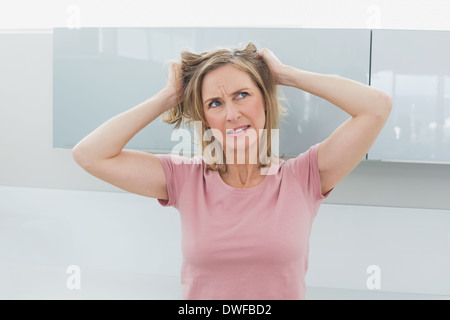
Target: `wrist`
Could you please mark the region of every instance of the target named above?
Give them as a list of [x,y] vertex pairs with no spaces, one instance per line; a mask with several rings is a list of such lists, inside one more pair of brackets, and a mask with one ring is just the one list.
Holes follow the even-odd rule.
[[160,91],[159,94],[166,102],[165,104],[166,106],[166,111],[174,107],[179,103],[178,96],[178,95],[175,89],[171,87],[166,87]]
[[283,82],[285,86],[295,87],[296,88],[304,91],[305,85],[306,87],[311,79],[310,77],[315,74],[313,73],[290,66],[286,66],[286,67],[283,73]]
[[295,87],[296,85],[296,80],[295,82],[296,74],[296,69],[293,67],[288,65],[284,65],[284,66],[280,68],[280,71],[277,76],[277,80],[278,84],[285,86]]

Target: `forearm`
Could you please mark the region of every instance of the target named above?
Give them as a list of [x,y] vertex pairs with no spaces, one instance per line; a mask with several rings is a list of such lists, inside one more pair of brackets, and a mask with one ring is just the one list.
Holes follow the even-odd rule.
[[390,97],[382,91],[349,79],[337,76],[327,75],[310,72],[294,68],[290,66],[286,66],[284,71],[279,77],[280,82],[284,85],[294,87],[322,98],[337,106],[349,114],[354,117],[363,114],[384,114],[389,107],[390,103]]
[[152,97],[129,110],[122,113],[112,118],[100,126],[80,141],[73,149],[73,154],[77,162],[101,160],[110,158],[119,154],[125,146],[136,134],[153,121],[170,107],[176,104],[175,95],[169,90],[164,89]]

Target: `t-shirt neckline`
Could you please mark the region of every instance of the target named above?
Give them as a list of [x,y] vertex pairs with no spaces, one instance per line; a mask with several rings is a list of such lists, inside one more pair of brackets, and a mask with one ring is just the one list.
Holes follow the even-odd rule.
[[[224,181],[223,180],[218,171],[210,170],[213,171],[212,175],[215,182],[222,187],[235,194],[244,194],[244,195],[258,192],[262,189],[268,184],[271,179],[271,177],[275,176],[277,174],[273,174],[265,175],[264,179],[257,185],[253,187],[249,188],[237,188],[229,185]],[[285,161],[281,159],[280,165]]]

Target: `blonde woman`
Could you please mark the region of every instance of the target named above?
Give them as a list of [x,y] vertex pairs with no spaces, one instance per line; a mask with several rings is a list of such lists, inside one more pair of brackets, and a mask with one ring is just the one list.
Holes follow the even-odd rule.
[[[364,157],[382,129],[390,113],[392,104],[389,96],[378,90],[348,79],[304,71],[284,64],[268,49],[258,50],[252,42],[245,48],[219,49],[199,54],[183,51],[180,62],[171,64],[167,85],[154,96],[135,107],[109,120],[79,142],[73,149],[73,155],[78,164],[94,176],[130,192],[157,199],[162,206],[174,206],[179,212],[181,220],[183,261],[181,275],[183,299],[304,299],[306,290],[305,277],[308,266],[308,251],[311,226],[320,205],[330,192]],[[273,152],[270,130],[277,130],[279,118],[287,114],[278,101],[277,86],[291,86],[328,100],[352,116],[325,140],[294,158],[284,161]],[[177,155],[152,154],[124,149],[127,142],[141,130],[162,114],[165,122],[180,124],[182,120],[199,121],[202,152],[215,142],[214,151],[188,158]]]

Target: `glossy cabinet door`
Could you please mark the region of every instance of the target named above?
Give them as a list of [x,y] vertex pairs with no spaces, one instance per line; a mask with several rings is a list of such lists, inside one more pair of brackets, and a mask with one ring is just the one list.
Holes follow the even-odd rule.
[[[167,80],[167,60],[177,59],[184,48],[198,53],[220,47],[233,47],[253,41],[261,49],[266,47],[272,50],[283,63],[312,72],[339,75],[367,84],[369,80],[370,45],[370,30],[269,28],[83,28],[78,30],[61,28],[54,31],[54,147],[72,147],[86,135],[108,119],[144,101],[163,88]],[[349,115],[325,100],[292,87],[280,87],[288,100],[289,115],[280,123],[279,141],[279,153],[288,157],[295,156],[328,137]],[[158,118],[134,137],[125,147],[163,153],[169,152],[189,136],[179,136],[171,141],[172,127]],[[193,144],[194,136],[192,128],[181,127],[191,132],[190,136]],[[192,145],[192,152],[196,152],[196,146]]]
[[380,89],[390,94],[393,100],[393,109],[390,117],[379,137],[369,152],[368,159],[373,160],[435,162],[450,162],[450,32],[446,31],[381,30],[373,30],[372,41],[371,85]]

